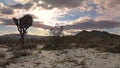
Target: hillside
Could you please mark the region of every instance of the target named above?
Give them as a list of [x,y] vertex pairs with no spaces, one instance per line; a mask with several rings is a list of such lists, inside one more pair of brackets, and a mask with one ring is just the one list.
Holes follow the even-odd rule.
[[106,38],[113,39],[111,38],[120,39],[120,36],[115,34],[111,34],[107,32],[103,31],[98,31],[94,30],[92,31],[82,31],[75,35],[76,37],[89,38],[87,39],[98,38],[102,38],[100,39],[105,38]]
[[[89,32],[88,31],[82,31],[82,32],[80,32],[79,33],[75,35],[75,38],[77,39],[76,41],[80,42],[81,44],[82,42],[80,42],[80,39],[81,41],[92,42],[92,43],[107,44],[107,45],[114,45],[115,44],[115,45],[119,45],[120,44],[120,36],[115,34],[110,34],[111,33],[105,32],[105,31],[95,31],[95,30]],[[78,40],[79,40],[79,41]]]

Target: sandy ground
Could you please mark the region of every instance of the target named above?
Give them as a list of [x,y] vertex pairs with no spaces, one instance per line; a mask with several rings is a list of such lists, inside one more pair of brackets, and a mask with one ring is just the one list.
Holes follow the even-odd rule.
[[36,50],[33,55],[22,57],[15,60],[16,63],[12,63],[6,67],[9,68],[120,68],[120,54],[109,53],[105,52],[100,52],[94,49],[87,49],[79,48],[76,48],[72,49],[67,49],[60,51],[41,51],[41,53],[38,53]]

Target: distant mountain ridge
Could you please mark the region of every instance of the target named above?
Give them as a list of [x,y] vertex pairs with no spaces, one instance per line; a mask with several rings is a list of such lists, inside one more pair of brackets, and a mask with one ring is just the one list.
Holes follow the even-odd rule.
[[102,38],[105,37],[112,37],[112,36],[116,37],[120,37],[119,35],[113,34],[103,31],[95,31],[97,30],[89,31],[84,31],[86,30],[82,31],[76,34],[75,36],[78,37],[92,37],[90,38],[97,37],[101,38],[100,37]]
[[[99,37],[112,36],[120,37],[120,35],[113,34],[103,31],[96,31],[98,30],[88,31],[84,30],[80,32],[73,36],[80,37]],[[20,36],[19,34],[5,34],[7,35],[0,36],[0,40],[2,38],[13,38],[17,39],[21,37]],[[42,36],[30,35],[26,35],[26,38],[36,38],[47,37],[49,36]]]
[[[120,40],[120,36],[115,34],[111,34],[107,32],[103,31],[95,31],[97,30],[89,31],[84,31],[86,30],[82,31],[77,34],[73,36],[67,36],[66,38],[67,40],[72,42],[73,41],[77,41],[84,40],[88,41],[89,40],[97,41],[104,40],[110,40],[108,39],[112,40],[110,39],[119,40]],[[14,41],[19,40],[20,36],[19,34],[5,34],[7,35],[0,36],[0,43],[2,41],[6,41],[7,39],[7,41],[11,40]],[[46,38],[46,40],[52,37],[50,36],[40,36],[30,35],[26,35],[25,39],[26,38],[27,39],[31,39],[35,41],[41,40],[45,40]],[[64,41],[65,41],[64,37],[63,40]]]
[[[93,37],[100,37],[113,35],[116,36],[120,36],[120,35],[114,34],[109,33],[104,31],[96,31],[98,30],[88,31],[84,30],[80,32],[75,35],[75,36],[80,37],[84,37],[88,36]],[[5,34],[7,35],[0,36],[0,38],[3,37],[10,38],[14,38],[12,37],[16,38],[20,38],[20,35],[18,34]],[[35,38],[48,37],[46,36],[42,36],[30,35],[26,35],[26,38]]]

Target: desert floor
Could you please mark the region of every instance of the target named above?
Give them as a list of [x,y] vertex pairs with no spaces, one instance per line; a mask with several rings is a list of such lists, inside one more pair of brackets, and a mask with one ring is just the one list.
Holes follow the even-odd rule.
[[120,54],[111,53],[105,52],[100,52],[95,49],[91,49],[75,48],[71,48],[73,49],[69,49],[59,50],[60,51],[56,50],[52,51],[53,50],[41,50],[41,53],[40,50],[34,50],[32,55],[28,56],[24,56],[16,59],[15,61],[14,59],[15,63],[10,63],[12,64],[5,66],[8,68],[120,68]]

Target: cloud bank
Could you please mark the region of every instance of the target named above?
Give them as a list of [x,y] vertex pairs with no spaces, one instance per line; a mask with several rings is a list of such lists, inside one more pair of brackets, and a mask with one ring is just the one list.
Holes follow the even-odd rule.
[[64,26],[64,29],[66,30],[73,29],[77,29],[86,30],[89,29],[87,30],[94,29],[92,30],[97,29],[110,29],[120,27],[120,22],[110,21],[104,21],[106,20],[100,21],[96,21],[92,20],[90,21],[82,23],[80,22],[75,22],[75,24],[69,25]]
[[[58,23],[63,23],[64,29],[66,30],[70,30],[77,31],[86,29],[99,29],[101,30],[106,29],[110,29],[119,28],[120,26],[120,11],[119,13],[120,7],[120,0],[8,0],[9,2],[7,3],[3,0],[1,0],[0,3],[0,25],[15,25],[12,19],[12,17],[16,17],[18,18],[28,13],[32,15],[34,19],[33,26],[33,27],[47,29],[47,30],[51,28],[53,24]],[[62,21],[57,18],[63,17],[64,18]],[[69,19],[71,21],[65,20],[65,19]],[[119,30],[118,33],[120,33]]]

